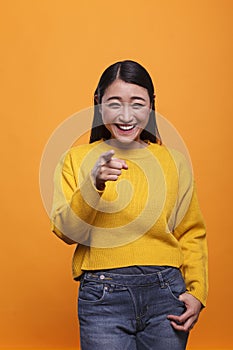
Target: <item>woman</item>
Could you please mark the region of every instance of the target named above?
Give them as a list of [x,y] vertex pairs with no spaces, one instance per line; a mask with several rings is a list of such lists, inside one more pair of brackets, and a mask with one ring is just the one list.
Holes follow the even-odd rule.
[[178,350],[185,349],[189,332],[197,321],[201,310],[206,305],[207,289],[207,251],[205,226],[199,208],[191,172],[184,158],[181,154],[162,145],[155,118],[154,87],[149,74],[141,65],[133,61],[116,62],[106,69],[102,75],[94,95],[95,109],[90,141],[90,145],[83,145],[72,148],[63,158],[55,173],[55,187],[52,220],[53,231],[68,244],[78,244],[73,259],[73,275],[75,280],[80,280],[78,308],[82,350],[103,349]]

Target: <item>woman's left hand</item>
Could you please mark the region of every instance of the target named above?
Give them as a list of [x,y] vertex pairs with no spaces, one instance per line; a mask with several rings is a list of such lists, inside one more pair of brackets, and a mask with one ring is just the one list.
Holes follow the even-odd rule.
[[198,319],[202,306],[201,302],[192,295],[188,293],[185,292],[179,296],[179,300],[183,301],[186,307],[186,311],[181,315],[180,316],[172,315],[168,315],[167,317],[171,322],[171,326],[172,324],[173,328],[179,331],[183,331],[187,332],[191,330],[194,326]]

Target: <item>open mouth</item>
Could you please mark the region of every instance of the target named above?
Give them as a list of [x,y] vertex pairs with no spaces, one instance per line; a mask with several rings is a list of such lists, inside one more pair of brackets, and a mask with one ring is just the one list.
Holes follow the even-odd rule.
[[129,131],[135,128],[136,125],[124,124],[114,124],[118,127],[117,128],[123,131]]

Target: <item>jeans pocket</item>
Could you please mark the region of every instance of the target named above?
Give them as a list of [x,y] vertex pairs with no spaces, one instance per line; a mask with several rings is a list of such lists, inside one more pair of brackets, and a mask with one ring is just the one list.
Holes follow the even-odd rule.
[[85,280],[80,283],[78,299],[83,302],[90,303],[94,303],[102,301],[104,299],[107,289],[107,287],[102,283],[91,281],[90,281]]
[[169,280],[168,280],[166,284],[170,295],[173,299],[182,304],[185,304],[178,297],[186,291],[186,286],[183,278],[181,274],[179,277]]

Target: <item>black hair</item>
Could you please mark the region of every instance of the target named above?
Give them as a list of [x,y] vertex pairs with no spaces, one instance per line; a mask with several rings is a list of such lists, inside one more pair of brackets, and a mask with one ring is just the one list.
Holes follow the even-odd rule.
[[108,86],[110,86],[117,78],[127,83],[135,84],[147,89],[150,100],[151,106],[151,111],[148,122],[146,126],[143,130],[140,135],[140,139],[144,141],[149,141],[153,143],[157,143],[161,144],[161,138],[157,127],[155,111],[154,92],[154,88],[152,80],[149,74],[145,68],[138,63],[134,61],[128,60],[124,60],[126,61],[117,62],[109,66],[103,73],[101,77],[95,92],[94,97],[94,116],[93,120],[91,133],[90,138],[90,143],[103,139],[103,140],[107,140],[111,138],[111,133],[105,126],[103,122],[101,114],[99,110],[99,106],[102,102],[102,98]]

